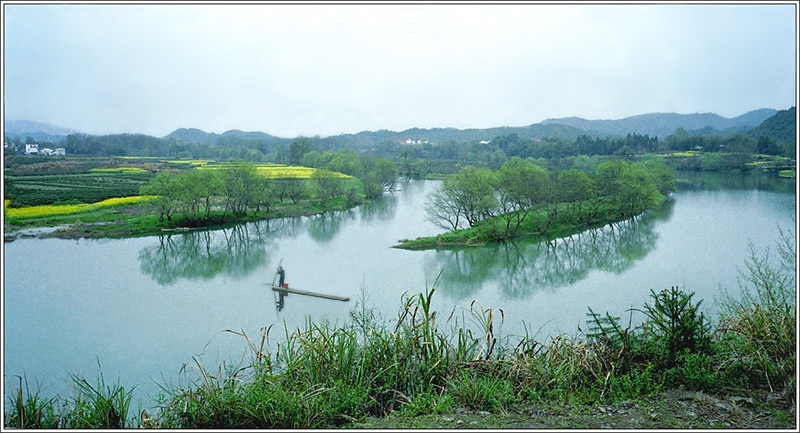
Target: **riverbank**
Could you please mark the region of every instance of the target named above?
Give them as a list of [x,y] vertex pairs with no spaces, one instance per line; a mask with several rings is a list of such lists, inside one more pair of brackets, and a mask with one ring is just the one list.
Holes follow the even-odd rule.
[[[549,216],[547,210],[543,207],[527,215],[517,230],[509,234],[506,230],[507,219],[515,220],[513,216],[497,216],[477,223],[474,227],[452,231],[429,237],[422,237],[412,240],[401,240],[394,248],[410,250],[419,250],[483,246],[489,243],[506,241],[514,239],[525,239],[533,241],[546,241],[558,238],[566,237],[609,224],[621,222],[651,211],[647,210],[640,214],[630,215],[620,211],[619,207],[608,205],[595,208],[583,207],[563,203],[557,205],[554,218]],[[664,204],[665,200],[673,200],[668,196],[662,196],[651,209],[656,209]]]
[[300,200],[296,204],[290,201],[277,203],[268,211],[250,211],[244,216],[235,219],[230,215],[217,211],[206,221],[192,221],[178,216],[170,221],[159,221],[158,211],[152,203],[142,203],[112,207],[99,208],[70,214],[6,219],[4,223],[4,242],[11,242],[19,238],[53,238],[70,239],[93,238],[121,238],[160,235],[197,230],[219,229],[249,222],[280,218],[316,215],[327,212],[346,210],[363,203],[363,198],[352,203],[342,196],[322,203],[314,200]]
[[745,391],[731,391],[725,394],[711,394],[700,391],[673,389],[639,399],[628,400],[612,404],[593,404],[546,402],[532,402],[522,403],[504,413],[496,413],[460,408],[447,413],[410,416],[401,414],[394,414],[383,417],[368,417],[365,421],[354,423],[351,428],[356,429],[380,430],[391,429],[444,430],[482,429],[497,430],[559,430],[580,429],[599,430],[603,429],[626,430],[660,429],[673,430],[723,429],[770,430],[780,429],[787,430],[796,428],[796,404],[792,396],[786,393],[772,393],[768,389]]

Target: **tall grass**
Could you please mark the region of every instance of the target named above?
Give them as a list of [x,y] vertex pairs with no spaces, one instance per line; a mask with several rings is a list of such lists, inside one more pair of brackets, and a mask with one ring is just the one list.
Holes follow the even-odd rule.
[[19,385],[15,393],[9,396],[12,411],[8,414],[6,414],[5,426],[26,429],[54,429],[59,427],[59,419],[56,413],[56,398],[44,399],[40,397],[38,389],[32,392],[29,386],[27,378],[17,377],[19,380]]
[[129,412],[133,389],[126,391],[124,387],[118,384],[110,385],[106,384],[101,373],[95,386],[85,379],[73,375],[72,379],[76,389],[75,397],[71,401],[71,407],[64,420],[64,428],[75,429],[118,429],[127,428],[129,424]]
[[779,390],[796,389],[796,352],[797,348],[796,321],[796,235],[793,229],[786,231],[781,229],[779,241],[776,246],[777,258],[769,248],[762,253],[750,246],[750,257],[745,264],[746,271],[740,271],[739,284],[740,295],[736,297],[725,291],[722,301],[723,309],[719,328],[721,355],[724,359],[721,367],[742,386],[766,383],[771,391]]
[[19,387],[9,398],[11,411],[5,413],[5,427],[28,429],[118,429],[135,427],[140,424],[129,413],[133,389],[127,390],[119,384],[106,384],[101,373],[95,385],[80,376],[71,376],[75,395],[59,404],[60,398],[43,399],[39,395],[39,390],[31,391],[27,378],[19,377]]

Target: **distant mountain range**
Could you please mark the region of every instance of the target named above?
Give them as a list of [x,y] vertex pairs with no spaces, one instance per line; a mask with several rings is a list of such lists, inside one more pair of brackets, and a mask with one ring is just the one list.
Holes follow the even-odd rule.
[[[649,113],[616,120],[591,120],[575,117],[548,119],[536,124],[518,127],[499,127],[480,129],[435,128],[429,129],[413,128],[398,132],[386,130],[365,131],[354,134],[344,134],[326,138],[338,142],[349,143],[358,148],[370,147],[383,142],[425,141],[437,143],[453,140],[457,142],[488,141],[502,135],[515,134],[522,138],[536,138],[541,139],[550,137],[571,140],[581,135],[587,135],[595,137],[622,136],[629,134],[643,134],[664,138],[681,128],[690,134],[713,134],[726,135],[746,132],[757,127],[778,113],[775,109],[764,109],[751,111],[735,118],[726,118],[713,113],[682,114],[672,113]],[[288,143],[293,139],[278,137],[262,132],[227,131],[221,134],[210,133],[194,128],[180,128],[162,138],[167,139],[174,138],[189,143],[205,143],[215,145],[246,141],[256,141],[262,143]],[[79,131],[32,121],[10,121],[5,121],[5,135],[9,137],[32,138],[37,141],[60,142],[68,135]]]
[[52,142],[54,143],[62,141],[68,134],[78,133],[78,131],[69,128],[61,127],[39,122],[25,120],[7,121],[4,122],[4,135],[11,138],[18,137],[24,140],[29,137],[38,142]]
[[261,132],[246,132],[239,130],[230,130],[220,134],[212,133],[208,133],[196,128],[180,128],[164,137],[165,139],[176,138],[188,143],[204,143],[213,144],[218,142],[227,138],[231,138],[243,140],[264,141],[285,141],[289,139],[274,136]]
[[663,138],[675,132],[680,127],[690,133],[695,131],[710,133],[741,132],[759,125],[767,119],[776,114],[777,110],[773,109],[758,109],[733,118],[726,118],[714,113],[685,114],[669,113],[652,113],[633,116],[617,120],[590,120],[574,117],[544,120],[541,124],[554,124],[574,126],[586,131],[596,131],[615,136],[637,133]]

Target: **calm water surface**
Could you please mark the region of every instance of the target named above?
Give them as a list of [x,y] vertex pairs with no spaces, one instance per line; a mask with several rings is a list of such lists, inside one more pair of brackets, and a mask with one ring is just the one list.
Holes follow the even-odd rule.
[[[244,363],[250,359],[244,339],[226,329],[257,337],[260,328],[274,325],[270,334],[274,343],[283,335],[283,327],[302,328],[307,318],[343,323],[349,320],[349,312],[362,297],[387,319],[395,319],[403,293],[415,294],[433,286],[438,275],[434,307],[445,319],[453,310],[467,309],[474,300],[477,306],[504,310],[503,334],[513,336],[526,334],[541,339],[562,333],[573,335],[584,326],[588,308],[627,318],[626,310],[648,301],[649,291],[678,286],[693,292],[712,313],[722,288],[737,289],[737,270],[743,268],[750,242],[758,249],[773,247],[781,228],[795,227],[796,207],[795,183],[764,177],[733,177],[682,175],[693,182],[679,184],[679,192],[659,210],[647,216],[548,243],[518,242],[480,248],[433,251],[407,251],[390,248],[401,239],[432,235],[443,231],[425,220],[423,204],[426,195],[439,184],[435,181],[418,181],[401,184],[401,190],[383,200],[345,212],[248,224],[233,229],[119,240],[21,239],[4,245],[4,376],[6,393],[19,382],[16,376],[25,374],[32,385],[39,384],[45,396],[70,394],[70,373],[94,380],[101,371],[107,383],[118,381],[127,386],[137,385],[134,401],[149,408],[164,385],[177,385],[184,365],[191,371],[197,362],[214,371],[222,362]],[[284,309],[277,311],[274,295],[268,286],[281,259],[291,287],[351,297],[350,303],[293,295],[286,297]]]

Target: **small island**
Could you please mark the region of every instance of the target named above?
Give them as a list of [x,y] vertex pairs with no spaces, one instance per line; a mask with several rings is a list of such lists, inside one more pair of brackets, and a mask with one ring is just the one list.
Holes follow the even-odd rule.
[[573,168],[549,171],[528,160],[515,157],[507,161],[497,171],[469,166],[444,180],[440,188],[429,196],[426,209],[430,221],[449,231],[441,235],[402,241],[396,248],[415,250],[461,246],[476,246],[522,237],[548,239],[566,236],[594,227],[624,220],[656,208],[675,190],[674,175],[664,164],[658,161],[628,162],[622,159],[606,161],[584,170]]

